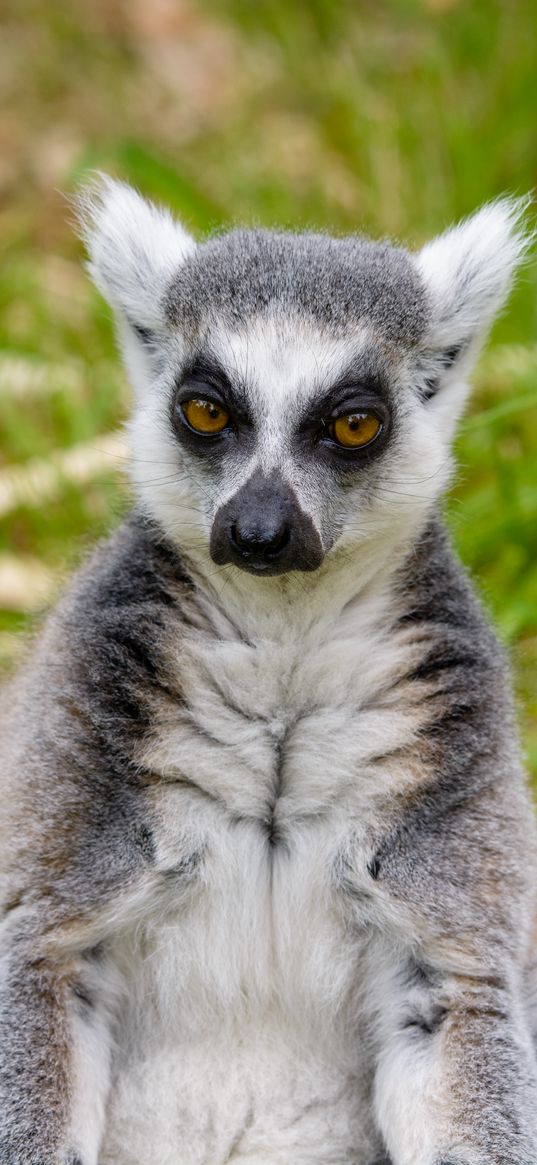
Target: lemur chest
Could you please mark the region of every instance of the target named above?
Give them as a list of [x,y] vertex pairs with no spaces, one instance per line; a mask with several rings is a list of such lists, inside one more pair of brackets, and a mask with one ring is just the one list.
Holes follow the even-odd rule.
[[[149,761],[161,777],[151,801],[159,870],[186,874],[179,897],[184,925],[189,927],[189,960],[199,968],[230,966],[229,948],[237,980],[263,990],[281,974],[288,980],[289,967],[294,964],[294,982],[304,973],[321,982],[319,958],[311,960],[311,936],[334,951],[346,926],[342,870],[350,845],[366,881],[376,819],[381,807],[405,779],[406,762],[401,759],[411,747],[420,726],[419,709],[403,681],[412,656],[408,645],[380,633],[349,637],[344,626],[315,643],[262,641],[257,644],[197,639],[182,652],[183,704],[163,711]],[[326,959],[326,974],[333,977],[333,960]]]
[[287,642],[265,639],[255,643],[201,637],[184,645],[181,658],[182,704],[166,706],[159,721],[150,761],[165,781],[193,794],[195,804],[213,801],[224,824],[250,823],[259,825],[258,834],[273,845],[287,844],[307,826],[368,814],[374,803],[390,792],[394,778],[392,759],[411,745],[420,726],[420,709],[412,683],[403,683],[415,657],[415,644],[385,629],[350,631],[345,623],[309,642],[296,637]]

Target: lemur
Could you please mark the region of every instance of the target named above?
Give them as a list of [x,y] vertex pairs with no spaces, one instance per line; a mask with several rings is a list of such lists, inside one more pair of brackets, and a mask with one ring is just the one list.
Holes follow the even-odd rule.
[[439,502],[451,475],[450,445],[482,338],[504,300],[526,244],[520,203],[498,200],[416,252],[362,238],[235,229],[197,243],[178,222],[125,185],[105,178],[82,197],[82,221],[94,281],[112,306],[136,401],[128,431],[136,502],[129,516],[76,577],[2,701],[0,1161],[5,1165],[533,1165],[537,1161],[535,829],[518,747],[505,660],[443,527]]

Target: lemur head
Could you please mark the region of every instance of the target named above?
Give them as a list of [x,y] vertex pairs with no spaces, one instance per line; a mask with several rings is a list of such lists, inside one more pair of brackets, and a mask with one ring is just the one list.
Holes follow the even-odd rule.
[[368,542],[389,544],[419,528],[449,480],[451,438],[466,397],[468,376],[485,332],[504,300],[526,244],[519,224],[524,205],[507,200],[492,203],[415,254],[382,241],[238,229],[198,244],[168,213],[148,203],[128,186],[105,179],[82,198],[84,230],[95,281],[115,311],[125,359],[137,397],[130,429],[134,480],[143,504],[188,554],[265,576],[312,571]]

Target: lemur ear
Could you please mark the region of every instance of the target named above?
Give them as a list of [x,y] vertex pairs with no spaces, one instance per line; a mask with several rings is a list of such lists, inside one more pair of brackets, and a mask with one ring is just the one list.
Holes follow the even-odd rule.
[[426,287],[430,306],[430,323],[424,340],[422,393],[425,398],[431,398],[453,374],[466,376],[474,363],[487,330],[508,296],[516,270],[523,259],[532,240],[524,228],[523,221],[530,199],[501,199],[485,206],[472,216],[427,244],[415,258]]
[[128,323],[142,344],[147,344],[166,327],[163,303],[165,290],[177,269],[196,248],[195,242],[167,210],[161,209],[143,199],[134,189],[105,175],[98,175],[96,179],[84,187],[75,202],[82,233],[89,255],[89,269],[96,285],[118,315],[121,324]]

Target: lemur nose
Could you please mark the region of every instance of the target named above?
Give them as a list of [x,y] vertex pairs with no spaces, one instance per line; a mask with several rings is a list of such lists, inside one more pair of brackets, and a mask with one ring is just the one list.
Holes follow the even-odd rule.
[[213,560],[219,565],[232,564],[255,575],[278,575],[291,571],[312,571],[317,569],[323,560],[325,552],[319,534],[310,516],[304,512],[291,486],[275,471],[268,475],[258,470],[216,511],[211,532],[210,551]]
[[243,521],[239,519],[230,527],[230,540],[234,548],[239,552],[242,557],[258,564],[270,563],[277,559],[288,546],[290,538],[290,526],[285,520],[277,523],[261,519],[254,524],[249,521]]

